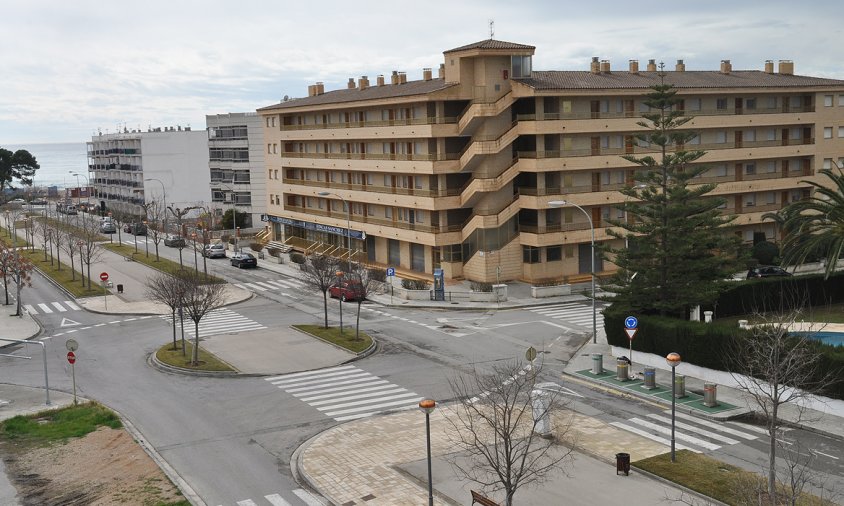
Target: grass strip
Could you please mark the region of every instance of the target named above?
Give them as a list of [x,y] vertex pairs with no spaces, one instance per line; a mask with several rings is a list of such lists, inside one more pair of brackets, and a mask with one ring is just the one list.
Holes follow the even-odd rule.
[[211,353],[200,347],[199,352],[199,362],[196,366],[191,364],[191,360],[193,352],[193,344],[186,340],[185,343],[185,353],[182,352],[181,342],[177,342],[176,348],[174,351],[172,342],[168,343],[157,350],[156,356],[159,361],[170,366],[191,370],[204,371],[231,372],[237,372],[230,365],[219,359]]
[[87,403],[55,410],[46,411],[27,416],[19,415],[0,423],[0,435],[7,439],[25,440],[37,444],[65,440],[84,436],[94,431],[101,426],[107,426],[114,429],[122,428],[122,424],[117,415],[112,411],[96,402],[85,402]]
[[339,327],[333,327],[325,328],[319,325],[293,325],[294,328],[313,335],[355,353],[359,353],[367,349],[372,344],[372,338],[367,334],[363,332],[359,333],[360,337],[356,339],[354,327],[352,326],[345,327],[344,332],[340,333]]
[[[194,266],[189,265],[186,261],[183,267],[178,263],[165,258],[159,257],[157,260],[153,250],[147,257],[145,249],[139,249],[136,254],[134,247],[116,243],[106,243],[101,245],[106,249],[145,265],[170,274],[176,274],[184,270],[194,270]],[[208,281],[215,283],[224,283],[225,281],[219,278],[209,274]],[[201,264],[198,271],[204,272]]]

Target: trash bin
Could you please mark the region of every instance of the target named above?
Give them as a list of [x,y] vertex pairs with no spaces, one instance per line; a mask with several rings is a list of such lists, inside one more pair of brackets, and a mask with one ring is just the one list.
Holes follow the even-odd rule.
[[629,373],[629,362],[625,357],[621,357],[617,359],[617,381],[629,381],[628,371]]
[[616,459],[617,475],[623,472],[625,476],[629,476],[630,464],[630,455],[627,453],[616,453]]
[[598,353],[594,353],[592,356],[592,374],[599,375],[603,373],[603,369],[602,354]]
[[655,367],[644,367],[644,388],[651,390],[656,388],[655,375]]
[[704,383],[704,405],[708,407],[714,407],[718,405],[717,398],[717,388],[716,384],[712,383]]
[[123,292],[123,285],[121,284],[117,284],[117,292],[118,294],[122,294]]
[[675,398],[682,398],[686,397],[685,388],[685,375],[676,375],[675,382],[674,390],[674,394]]

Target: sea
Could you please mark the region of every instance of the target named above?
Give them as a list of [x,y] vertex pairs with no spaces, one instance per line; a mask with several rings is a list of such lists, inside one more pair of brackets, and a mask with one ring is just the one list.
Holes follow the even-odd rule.
[[[72,143],[37,143],[22,145],[0,145],[0,147],[14,152],[20,149],[24,149],[30,152],[36,159],[40,166],[35,175],[33,185],[37,187],[45,186],[76,187],[78,179],[69,172],[76,172],[80,174],[88,175],[87,147],[85,142],[74,142]],[[80,177],[79,182],[84,185],[85,179]]]

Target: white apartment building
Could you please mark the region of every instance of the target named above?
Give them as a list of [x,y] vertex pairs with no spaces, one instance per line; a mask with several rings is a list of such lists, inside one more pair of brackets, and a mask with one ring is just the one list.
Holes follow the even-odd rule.
[[107,208],[125,211],[140,215],[144,214],[142,205],[152,199],[165,199],[168,206],[177,207],[206,204],[208,200],[208,186],[210,182],[208,170],[208,144],[205,132],[179,127],[153,128],[147,131],[125,130],[121,133],[95,135],[88,144],[89,176],[92,194],[97,201],[104,201]]
[[206,115],[206,123],[208,151],[208,164],[206,170],[210,172],[211,204],[220,214],[235,207],[238,213],[247,213],[251,216],[244,222],[238,222],[238,226],[245,228],[261,226],[261,215],[266,213],[267,208],[266,195],[266,179],[264,163],[264,138],[261,117],[256,112]]

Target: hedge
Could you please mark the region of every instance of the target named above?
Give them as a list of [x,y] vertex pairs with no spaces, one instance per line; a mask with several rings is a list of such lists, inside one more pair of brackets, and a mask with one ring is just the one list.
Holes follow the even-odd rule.
[[720,295],[717,301],[712,307],[704,308],[713,310],[716,318],[744,315],[759,310],[790,310],[796,305],[807,306],[821,306],[844,301],[844,271],[831,275],[827,281],[821,274],[787,277],[772,277],[731,283]]

